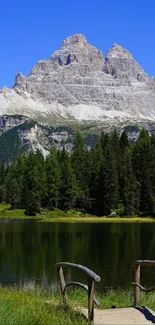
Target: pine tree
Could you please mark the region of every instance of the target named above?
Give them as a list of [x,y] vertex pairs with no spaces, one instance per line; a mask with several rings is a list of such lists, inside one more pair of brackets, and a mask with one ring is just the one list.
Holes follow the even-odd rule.
[[27,190],[31,192],[30,193],[29,197],[31,197],[31,201],[30,205],[32,205],[34,210],[36,210],[36,212],[40,212],[40,209],[42,205],[42,202],[47,193],[46,175],[45,172],[44,164],[44,160],[41,154],[38,151],[35,155],[33,152],[30,152],[29,156],[27,157],[26,164],[24,180],[24,184],[25,188],[27,185]]
[[126,155],[125,157],[128,148],[130,148],[130,144],[128,138],[128,137],[125,131],[121,133],[119,144],[120,149],[119,152],[119,165],[118,174],[119,186],[120,202],[122,203],[124,199],[124,189],[125,183],[124,185],[124,180],[125,170],[124,172],[125,163]]
[[119,163],[118,159],[120,154],[120,138],[116,129],[115,129],[110,136],[111,148],[114,158],[114,159],[117,165]]
[[100,141],[99,140],[96,144],[95,148],[92,148],[91,152],[90,150],[90,155],[89,162],[90,160],[89,179],[89,191],[91,204],[90,207],[91,210],[90,211],[94,213],[97,211],[97,203],[98,191],[99,177],[99,173],[101,168],[103,164],[103,152]]
[[135,213],[137,213],[139,206],[139,198],[138,185],[136,181],[136,179],[133,172],[131,157],[131,152],[129,148],[126,148],[125,152],[124,153],[124,158],[123,173],[122,178],[123,176],[123,185],[124,183],[123,192],[123,201],[125,214],[131,216]]
[[60,185],[60,205],[59,203],[60,208],[64,210],[68,210],[72,208],[76,205],[77,193],[76,181],[75,178],[71,164],[71,162],[70,158],[65,150],[64,148],[59,157],[60,169],[61,176]]
[[89,199],[88,196],[89,191],[88,188],[88,158],[88,153],[84,145],[84,140],[80,132],[78,131],[75,138],[73,149],[71,157],[71,161],[73,169],[74,174],[76,178],[77,188],[78,192],[77,203],[79,207],[84,207]]
[[140,203],[139,210],[144,213],[149,214],[149,213],[153,213],[154,209],[154,200],[151,181],[151,151],[150,138],[148,133],[147,130],[143,129],[140,132],[139,138],[136,142],[133,147],[132,162],[133,160],[133,169],[140,188]]
[[5,167],[3,163],[0,167],[0,202],[5,202],[6,200],[6,189],[4,185],[4,183],[5,177],[7,172]]
[[104,147],[103,156],[103,162],[99,172],[98,187],[98,195],[96,198],[96,205],[98,208],[98,214],[101,215],[109,215],[111,211],[112,208],[116,208],[118,203],[118,177],[116,167],[114,164],[109,138],[108,134],[105,134],[105,141],[101,144],[104,144],[103,149]]
[[130,143],[129,142],[128,137],[125,131],[123,131],[120,138],[120,148],[122,152],[127,148],[130,147]]
[[23,200],[25,209],[25,215],[32,216],[36,216],[36,212],[40,212],[40,204],[38,207],[38,201],[36,201],[32,191],[29,188],[28,190],[27,184],[25,184],[24,191],[23,190],[24,196],[24,202]]
[[20,188],[19,188],[17,180],[15,176],[15,166],[13,163],[9,168],[5,177],[4,183],[6,196],[6,202],[11,204],[11,208],[12,210],[16,207],[18,207],[20,200]]
[[154,198],[155,196],[155,135],[152,135],[150,141],[151,150],[151,154],[150,171],[151,177],[152,191]]
[[25,158],[21,155],[19,155],[17,160],[15,164],[15,177],[18,185],[19,191],[19,207],[23,207],[23,195],[24,187],[24,183],[25,167],[26,169],[25,162]]
[[51,149],[50,154],[46,161],[46,169],[47,187],[48,199],[47,204],[50,209],[53,209],[55,206],[57,209],[58,205],[59,199],[60,179],[60,170],[58,162],[57,155],[56,151],[53,149]]

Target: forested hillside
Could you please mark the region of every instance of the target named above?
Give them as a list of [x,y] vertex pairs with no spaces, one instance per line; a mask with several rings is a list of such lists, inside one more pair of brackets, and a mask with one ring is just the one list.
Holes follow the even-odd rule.
[[131,216],[136,215],[154,215],[155,211],[155,135],[150,136],[146,130],[142,128],[138,140],[133,144],[130,143],[125,132],[120,135],[115,131],[109,135],[102,133],[101,137],[89,151],[84,144],[83,138],[81,134],[77,132],[72,152],[68,153],[65,149],[58,151],[51,147],[50,155],[45,160],[38,150],[35,155],[32,151],[25,157],[20,155],[16,161],[10,165],[0,165],[0,202],[10,203],[12,209],[17,208],[24,208],[26,214],[34,215],[42,208],[47,208],[51,209],[58,208],[63,210],[76,209],[101,216],[113,214],[115,212],[121,215]]

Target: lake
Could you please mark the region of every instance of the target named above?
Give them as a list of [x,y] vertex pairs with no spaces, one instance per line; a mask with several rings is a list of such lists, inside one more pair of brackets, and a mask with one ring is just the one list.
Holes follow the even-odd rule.
[[[28,220],[24,221],[6,220],[0,222],[0,284],[14,284],[31,287],[38,285],[45,286],[57,287],[57,275],[54,263],[61,261],[68,261],[85,265],[100,275],[102,281],[95,286],[98,291],[106,291],[109,287],[116,288],[120,287],[125,288],[130,287],[133,280],[134,263],[136,259],[155,259],[155,224],[110,224],[94,224],[44,223]],[[65,275],[68,281],[72,279],[87,283],[87,278],[83,272],[72,269],[65,269]],[[148,284],[155,285],[155,268],[143,268],[142,277],[143,284]]]

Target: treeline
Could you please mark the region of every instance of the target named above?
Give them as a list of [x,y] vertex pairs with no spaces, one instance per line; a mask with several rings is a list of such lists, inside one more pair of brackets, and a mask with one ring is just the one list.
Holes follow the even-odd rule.
[[27,157],[20,155],[17,161],[8,166],[0,165],[0,202],[10,203],[12,209],[17,208],[24,208],[27,215],[34,215],[42,208],[47,208],[51,209],[58,208],[63,210],[76,209],[98,215],[98,216],[109,215],[114,211],[118,211],[119,214],[131,216],[140,214],[147,215],[154,215],[155,211],[155,135],[150,136],[146,130],[142,128],[138,140],[131,145],[125,132],[120,135],[115,131],[111,134],[102,134],[95,146],[88,151],[84,144],[83,136],[77,132],[72,152],[70,154],[64,149],[57,152],[53,147],[45,161],[42,155],[38,150],[36,153],[30,152]]

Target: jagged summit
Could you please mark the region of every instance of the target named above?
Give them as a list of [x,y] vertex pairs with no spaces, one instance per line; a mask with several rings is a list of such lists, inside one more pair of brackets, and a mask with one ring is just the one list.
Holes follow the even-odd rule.
[[83,47],[84,45],[88,44],[86,39],[84,35],[80,34],[74,34],[74,35],[67,37],[63,42],[62,47],[74,46]]
[[101,68],[101,71],[104,64],[104,58],[102,53],[95,47],[89,44],[86,39],[82,34],[74,34],[73,36],[69,36],[68,38],[63,41],[62,45],[59,50],[55,51],[50,58],[50,63],[56,64],[57,62],[60,66],[64,65],[68,65],[72,63],[78,63],[82,65],[90,65],[99,64]]
[[115,121],[116,123],[127,120],[144,119],[155,119],[155,85],[154,78],[149,78],[138,63],[135,60],[130,52],[119,45],[115,43],[110,50],[105,58],[100,50],[88,43],[85,37],[81,34],[75,34],[64,39],[61,48],[54,52],[48,60],[41,60],[32,68],[28,77],[26,77],[21,73],[17,74],[13,89],[3,89],[0,93],[0,115],[5,114],[22,114],[37,119],[59,119],[76,121],[77,120]]
[[108,57],[112,57],[121,58],[119,57],[123,58],[124,56],[124,58],[133,59],[133,57],[131,53],[127,50],[125,49],[121,46],[115,43],[114,43],[112,47],[108,52]]

